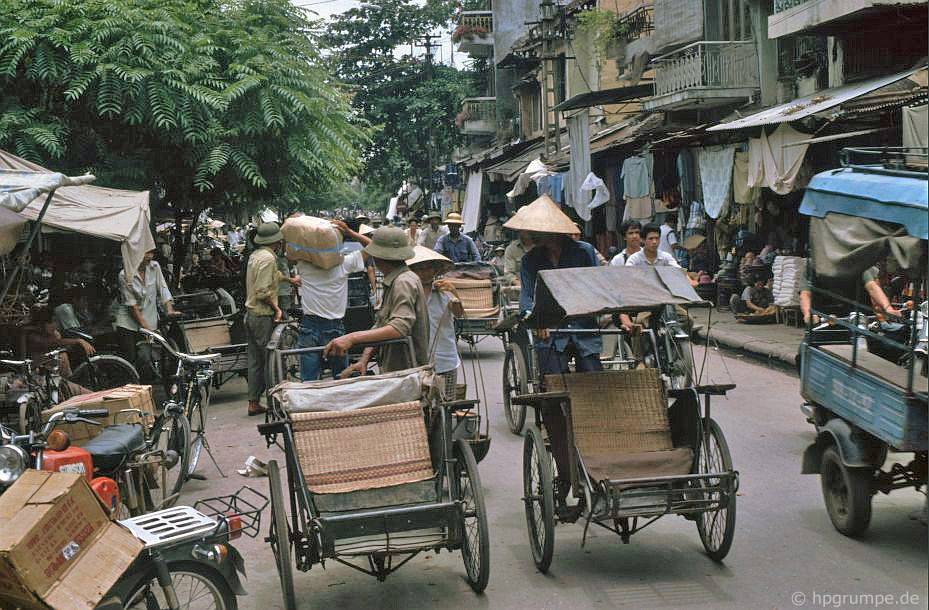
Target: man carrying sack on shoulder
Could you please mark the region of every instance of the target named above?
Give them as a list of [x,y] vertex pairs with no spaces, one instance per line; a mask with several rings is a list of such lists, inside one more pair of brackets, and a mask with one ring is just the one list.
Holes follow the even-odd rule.
[[269,222],[259,225],[254,239],[256,249],[249,258],[246,274],[246,319],[248,378],[248,416],[263,414],[267,410],[259,404],[260,395],[265,391],[267,382],[266,359],[266,349],[272,335],[274,324],[282,320],[283,313],[278,304],[278,283],[285,280],[296,286],[300,286],[300,277],[287,278],[278,270],[277,257],[283,249],[283,236],[277,223]]
[[[376,315],[374,328],[364,331],[358,331],[333,339],[326,346],[322,356],[328,358],[345,356],[354,345],[375,343],[408,337],[412,339],[414,361],[410,362],[407,345],[400,343],[379,347],[379,368],[381,373],[397,371],[426,364],[429,359],[429,317],[423,288],[418,276],[407,267],[405,261],[414,257],[415,252],[402,228],[386,226],[376,230],[372,236],[372,242],[365,247],[365,252],[373,259],[376,266],[384,275],[382,304]],[[366,347],[360,360],[342,372],[341,377],[345,378],[354,373],[365,374],[374,350]]]

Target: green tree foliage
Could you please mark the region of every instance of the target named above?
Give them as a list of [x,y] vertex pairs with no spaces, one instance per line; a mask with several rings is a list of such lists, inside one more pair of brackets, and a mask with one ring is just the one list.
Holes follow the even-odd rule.
[[93,171],[100,184],[136,188],[164,187],[167,200],[194,210],[223,202],[297,202],[304,194],[348,179],[358,169],[359,149],[367,143],[367,128],[351,108],[349,97],[326,70],[305,12],[284,0],[5,0],[0,6],[0,145],[23,157],[68,172]]
[[439,164],[447,160],[461,137],[454,123],[455,115],[460,111],[462,99],[474,93],[474,73],[436,64],[432,67],[431,79],[420,48],[414,53],[414,45],[422,45],[422,36],[448,25],[454,12],[454,4],[446,0],[428,0],[421,5],[412,0],[378,0],[375,7],[354,8],[335,17],[326,24],[326,41],[333,51],[331,58],[334,73],[353,90],[353,105],[376,130],[364,154],[365,169],[363,176],[370,190],[393,193],[405,177],[414,176],[421,180],[429,175],[429,134],[431,129],[434,145],[434,162]]

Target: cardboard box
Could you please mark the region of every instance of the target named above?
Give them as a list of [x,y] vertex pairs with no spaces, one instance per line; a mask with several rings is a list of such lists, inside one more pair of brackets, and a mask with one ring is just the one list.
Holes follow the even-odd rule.
[[86,610],[93,609],[127,569],[142,550],[143,544],[125,528],[109,520],[106,511],[83,476],[79,474],[27,470],[0,498],[0,607],[29,609]]
[[192,353],[196,354],[208,352],[210,348],[226,346],[232,344],[228,322],[221,320],[195,321],[181,323],[188,345],[187,349]]
[[109,418],[96,420],[104,426],[98,426],[83,423],[61,424],[56,428],[68,432],[73,443],[78,445],[98,435],[102,427],[119,423],[139,423],[140,419],[136,413],[119,413],[125,409],[138,409],[143,412],[142,423],[147,427],[152,425],[155,415],[154,403],[150,386],[128,384],[117,388],[75,396],[68,400],[46,410],[42,414],[45,421],[54,413],[67,409],[107,409],[110,414]]

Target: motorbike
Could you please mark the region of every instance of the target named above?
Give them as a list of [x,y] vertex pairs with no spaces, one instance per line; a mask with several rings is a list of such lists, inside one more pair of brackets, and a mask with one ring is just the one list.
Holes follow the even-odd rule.
[[244,534],[254,538],[260,530],[261,514],[268,504],[267,497],[248,486],[243,486],[235,494],[199,500],[192,507],[180,506],[118,521],[145,544],[144,550],[98,605],[96,610],[179,610],[193,607],[217,610],[238,610],[237,596],[247,595],[239,575],[245,576],[244,559],[231,542]]

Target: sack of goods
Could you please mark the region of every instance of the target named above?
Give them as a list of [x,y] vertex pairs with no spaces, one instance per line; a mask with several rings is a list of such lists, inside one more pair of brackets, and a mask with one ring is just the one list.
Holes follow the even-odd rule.
[[327,220],[309,216],[300,216],[286,220],[281,228],[286,246],[286,257],[291,260],[304,261],[323,269],[331,269],[342,263],[342,256],[341,252],[342,238],[341,233]]
[[777,256],[772,266],[773,280],[772,292],[774,299],[774,304],[781,307],[799,307],[799,291],[802,280],[806,272],[806,258],[791,256]]

